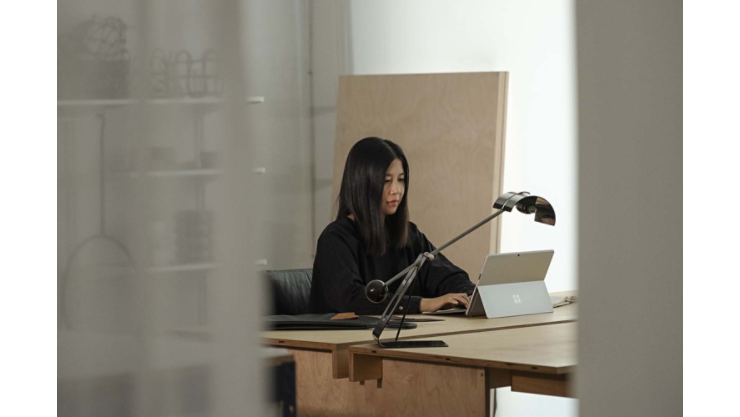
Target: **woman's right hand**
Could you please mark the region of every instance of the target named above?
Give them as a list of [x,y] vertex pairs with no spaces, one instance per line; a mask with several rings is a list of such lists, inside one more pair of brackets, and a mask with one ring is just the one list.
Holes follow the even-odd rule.
[[469,299],[467,294],[463,293],[450,293],[436,298],[426,299],[422,299],[420,305],[420,312],[434,312],[443,309],[457,307],[463,307],[467,308],[469,304]]

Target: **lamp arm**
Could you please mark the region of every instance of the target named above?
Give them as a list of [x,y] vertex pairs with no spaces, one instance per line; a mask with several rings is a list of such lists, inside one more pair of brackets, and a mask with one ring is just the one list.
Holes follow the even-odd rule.
[[429,254],[434,256],[443,250],[469,234],[486,223],[505,212],[506,211],[502,209],[495,213],[494,213],[485,219],[481,221],[450,241],[441,246]]
[[448,247],[469,234],[506,211],[502,209],[484,219],[461,234],[430,253],[424,253],[418,256],[416,261],[385,283],[388,286],[405,274],[405,277],[397,292],[394,294],[373,331],[374,338],[379,342],[380,336],[397,307],[408,288],[427,259],[434,259],[434,256],[444,249]]
[[421,254],[413,264],[407,269],[408,271],[398,290],[393,296],[386,308],[381,316],[380,320],[376,325],[373,331],[374,338],[378,341],[380,340],[380,336],[390,320],[392,314],[396,309],[421,267],[427,259],[426,254]]
[[[412,265],[403,271],[408,271],[398,290],[391,299],[381,318],[387,315],[390,316],[397,306],[408,287],[411,281],[415,278],[416,274],[426,260],[425,254],[420,254]],[[390,282],[390,279],[386,284],[387,287]],[[396,301],[394,306],[394,300]]]
[[[492,215],[481,221],[450,241],[446,243],[432,252],[427,254],[433,259],[435,255],[464,237],[470,233],[496,217],[502,214],[506,210],[502,209],[497,212],[492,214]],[[405,275],[406,275],[409,270],[415,267],[418,262],[419,264],[419,257],[417,260],[406,268],[384,283],[388,286]]]
[[[527,192],[519,192],[517,193],[506,193],[500,196],[494,204],[494,208],[500,207],[500,209],[432,252],[426,252],[420,255],[413,263],[386,282],[375,280],[369,283],[365,293],[372,302],[379,302],[387,298],[388,286],[405,274],[405,278],[399,287],[398,291],[394,294],[373,331],[373,336],[381,347],[447,347],[445,343],[441,341],[398,342],[398,337],[400,333],[400,327],[396,337],[396,341],[387,346],[380,342],[380,337],[390,318],[426,260],[434,260],[435,256],[440,252],[506,211],[511,211],[515,206],[520,211],[527,214],[539,213],[537,205],[541,199],[544,203],[543,208],[548,209],[549,222],[544,221],[544,216],[536,217],[536,221],[552,225],[555,225],[554,211],[548,202],[540,197],[532,196]],[[523,201],[527,199],[532,199],[528,206]],[[368,290],[372,284],[376,284],[369,293]],[[378,290],[382,291],[378,296],[374,293]],[[408,313],[404,312],[403,319]]]
[[387,287],[388,286],[400,278],[405,275],[420,262],[419,258],[423,255],[420,255],[415,262],[410,265],[393,277],[384,283]]

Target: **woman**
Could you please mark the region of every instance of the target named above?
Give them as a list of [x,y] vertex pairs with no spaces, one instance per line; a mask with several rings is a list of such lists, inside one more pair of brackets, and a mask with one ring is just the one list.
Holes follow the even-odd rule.
[[[336,220],[327,226],[319,238],[313,271],[310,305],[311,313],[353,312],[360,314],[382,314],[389,301],[378,304],[372,303],[365,297],[365,285],[375,279],[386,281],[414,262],[419,254],[436,249],[409,219],[407,199],[409,184],[409,167],[402,149],[392,141],[371,137],[360,140],[352,147],[347,158],[340,190],[338,214]],[[474,288],[467,274],[439,253],[433,261],[427,261],[397,309],[396,313],[403,313],[409,299],[408,314],[431,312],[450,307],[468,307],[468,297]],[[390,292],[395,292],[400,284],[400,279],[390,286]]]

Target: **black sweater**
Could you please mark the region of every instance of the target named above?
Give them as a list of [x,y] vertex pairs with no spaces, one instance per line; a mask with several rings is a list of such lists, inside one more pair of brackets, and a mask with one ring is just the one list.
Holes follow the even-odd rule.
[[[386,281],[414,262],[418,255],[425,252],[432,252],[435,248],[412,222],[409,226],[409,246],[399,249],[390,249],[383,255],[366,254],[365,245],[356,222],[348,218],[342,218],[328,225],[319,238],[314,265],[310,301],[310,309],[312,313],[352,312],[359,314],[382,314],[394,292],[399,288],[402,278],[390,285],[388,299],[382,303],[376,304],[369,301],[365,295],[365,285],[375,279]],[[427,261],[399,306],[396,313],[402,313],[410,293],[411,297],[408,314],[419,314],[421,299],[437,297],[449,293],[463,293],[472,294],[474,287],[466,272],[457,267],[441,254],[438,254],[433,261]]]

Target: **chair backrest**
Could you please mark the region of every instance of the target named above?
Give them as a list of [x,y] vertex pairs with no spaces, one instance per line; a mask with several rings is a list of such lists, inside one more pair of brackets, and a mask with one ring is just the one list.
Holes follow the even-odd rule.
[[272,270],[264,271],[268,279],[272,295],[272,310],[270,314],[286,314],[293,315],[310,313],[309,308],[312,274],[312,269],[295,269],[293,270]]

